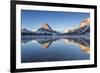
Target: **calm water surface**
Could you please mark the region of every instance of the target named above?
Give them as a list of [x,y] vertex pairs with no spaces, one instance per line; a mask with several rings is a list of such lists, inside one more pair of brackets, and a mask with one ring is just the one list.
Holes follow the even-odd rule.
[[37,62],[41,62],[56,61],[62,61],[77,60],[86,60],[90,59],[90,38],[82,36],[80,37],[75,36],[73,37],[67,36],[69,37],[61,36],[56,37],[50,36],[40,36],[42,37],[36,36],[22,36],[21,52],[21,62],[24,63]]

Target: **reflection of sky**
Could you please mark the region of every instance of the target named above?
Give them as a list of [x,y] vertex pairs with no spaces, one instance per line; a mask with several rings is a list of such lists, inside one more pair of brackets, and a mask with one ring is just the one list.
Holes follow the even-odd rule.
[[70,28],[79,26],[80,22],[86,18],[90,17],[90,14],[88,13],[82,13],[76,12],[78,13],[72,12],[55,12],[51,11],[53,12],[49,11],[41,11],[27,10],[21,10],[21,17],[22,21],[21,19],[22,23],[21,21],[22,27],[24,27],[31,30],[37,30],[42,24],[47,23],[52,27],[50,28],[57,30],[58,31],[62,31],[67,28]]

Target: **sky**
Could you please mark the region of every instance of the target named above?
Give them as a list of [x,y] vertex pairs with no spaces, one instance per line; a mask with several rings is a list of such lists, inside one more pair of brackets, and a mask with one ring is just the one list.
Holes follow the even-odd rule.
[[83,21],[85,19],[90,17],[90,13],[84,13],[80,12],[82,13],[76,12],[63,12],[49,11],[44,11],[30,10],[21,10],[21,21],[22,29],[23,27],[28,29],[34,31],[38,30],[41,26],[42,24],[47,23],[48,23],[50,27],[54,30],[62,32],[66,29],[77,27],[79,27],[79,26],[82,20]]

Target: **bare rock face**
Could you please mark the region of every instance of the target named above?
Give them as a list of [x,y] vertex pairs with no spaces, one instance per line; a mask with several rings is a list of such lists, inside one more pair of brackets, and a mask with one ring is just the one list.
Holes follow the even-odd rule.
[[52,35],[56,35],[61,33],[59,32],[58,32],[52,29],[48,24],[49,23],[44,23],[46,24],[42,24],[42,25],[36,32],[36,33],[43,34],[49,35],[47,34]]
[[90,25],[90,18],[87,18],[80,23],[80,28],[82,28],[88,25]]
[[51,31],[52,31],[51,27],[47,24],[49,23],[44,23],[46,24],[43,24],[41,28]]

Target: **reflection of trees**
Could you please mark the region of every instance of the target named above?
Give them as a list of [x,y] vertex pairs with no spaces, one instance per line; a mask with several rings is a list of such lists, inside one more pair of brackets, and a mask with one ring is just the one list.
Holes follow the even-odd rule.
[[89,54],[90,52],[90,38],[84,37],[76,37],[78,36],[70,37],[71,36],[65,37],[56,37],[50,36],[46,37],[48,36],[44,37],[46,36],[35,37],[31,36],[33,37],[22,37],[22,43],[25,44],[29,42],[34,40],[38,42],[38,43],[42,45],[43,48],[47,48],[50,47],[51,44],[55,41],[62,39],[64,39],[65,43],[70,44],[68,43],[73,44],[71,43],[76,44],[80,45],[81,50],[84,51],[84,52]]

